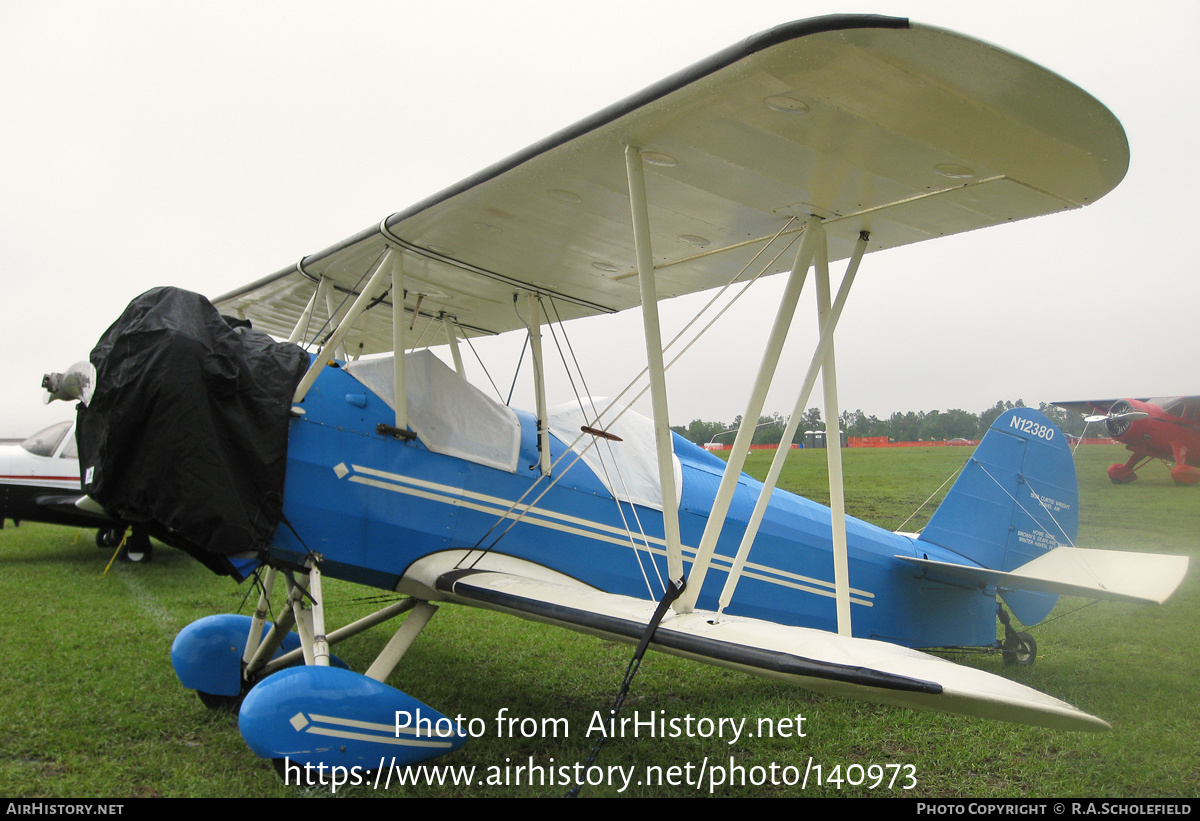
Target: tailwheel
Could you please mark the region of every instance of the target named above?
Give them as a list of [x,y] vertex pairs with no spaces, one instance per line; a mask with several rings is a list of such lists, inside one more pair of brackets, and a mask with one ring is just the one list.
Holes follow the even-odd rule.
[[1002,657],[1006,665],[1013,666],[1030,666],[1034,664],[1037,654],[1037,644],[1033,636],[1025,632],[1006,632],[1006,637],[1002,649]]
[[1012,626],[1010,614],[997,602],[997,617],[1004,629],[1004,639],[1000,646],[1004,664],[1010,666],[1030,666],[1035,662],[1037,654],[1037,642],[1028,632],[1019,632]]

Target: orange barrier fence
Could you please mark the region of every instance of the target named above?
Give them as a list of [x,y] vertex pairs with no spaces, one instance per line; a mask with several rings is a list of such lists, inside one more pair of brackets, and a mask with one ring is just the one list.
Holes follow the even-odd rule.
[[974,446],[978,444],[978,440],[972,440],[960,439],[944,441],[891,442],[887,437],[848,437],[849,447],[912,447],[935,446]]
[[[849,447],[921,447],[954,446],[978,446],[978,440],[963,440],[903,442],[893,442],[884,437],[848,437]],[[1101,437],[1091,437],[1080,439],[1068,436],[1068,442],[1073,445],[1077,443],[1083,445],[1107,445],[1116,444],[1113,439]]]
[[[897,442],[889,441],[887,437],[848,437],[848,447],[858,448],[881,447],[929,447],[952,446],[978,446],[978,440],[928,441],[906,442]],[[1068,441],[1073,445],[1077,443],[1083,445],[1106,445],[1117,444],[1113,439],[1100,437],[1090,437],[1078,440],[1073,437],[1068,437]],[[711,451],[722,451],[732,449],[732,444],[715,444],[709,443],[703,447]],[[752,450],[777,450],[777,444],[756,444],[750,446]],[[790,447],[797,450],[801,445],[794,442]]]

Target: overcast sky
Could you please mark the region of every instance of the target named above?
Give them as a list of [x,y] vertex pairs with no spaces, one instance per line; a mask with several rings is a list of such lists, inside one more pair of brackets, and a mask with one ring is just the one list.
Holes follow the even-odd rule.
[[[1200,293],[1193,247],[1200,166],[1196,159],[1200,90],[1200,4],[1193,2],[877,2],[859,9],[823,2],[487,2],[83,2],[0,0],[0,263],[5,309],[0,362],[0,435],[23,435],[72,414],[70,405],[41,406],[40,376],[83,358],[131,298],[151,287],[173,283],[215,297],[340,240],[583,117],[755,32],[794,19],[847,10],[891,14],[969,34],[1030,58],[1078,84],[1109,106],[1125,126],[1133,155],[1127,178],[1111,195],[1085,209],[867,256],[839,329],[837,350],[841,406],[883,416],[895,410],[985,409],[999,399],[1050,400],[1200,393],[1193,311]],[[776,276],[670,375],[672,423],[731,419],[742,411],[782,279]],[[644,354],[628,337],[641,327],[635,311],[624,316],[567,326],[593,393],[614,395],[643,364]],[[769,398],[766,411],[790,412],[813,338],[802,333],[788,351],[792,374]],[[477,344],[497,382],[510,380],[519,340]],[[663,303],[667,334],[688,319],[699,303],[690,298]],[[551,402],[570,398],[565,380],[550,384]],[[614,365],[614,350],[629,349],[637,360]],[[808,295],[797,314],[806,321],[814,312]]]

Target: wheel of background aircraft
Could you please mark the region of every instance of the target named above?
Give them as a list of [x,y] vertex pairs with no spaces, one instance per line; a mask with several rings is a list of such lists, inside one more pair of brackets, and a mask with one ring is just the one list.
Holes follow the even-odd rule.
[[1135,481],[1138,477],[1137,473],[1130,469],[1125,464],[1113,464],[1108,470],[1109,477],[1113,484],[1126,484]]
[[100,528],[96,534],[96,542],[98,548],[105,549],[115,547],[119,542],[124,530],[117,528]]
[[1176,485],[1183,486],[1191,486],[1200,483],[1200,470],[1187,464],[1181,465],[1176,464],[1172,469],[1171,474],[1172,478]]

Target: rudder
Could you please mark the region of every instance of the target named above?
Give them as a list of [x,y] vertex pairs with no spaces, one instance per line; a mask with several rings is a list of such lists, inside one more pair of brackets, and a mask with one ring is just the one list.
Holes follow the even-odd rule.
[[[1078,493],[1074,462],[1064,435],[1046,416],[1030,408],[1018,408],[1005,412],[995,421],[918,539],[948,549],[987,568],[1011,571],[1059,546],[1074,546],[1078,529]],[[1030,625],[1043,619],[1057,598],[1048,594],[1005,594],[1005,599],[1021,621]]]

